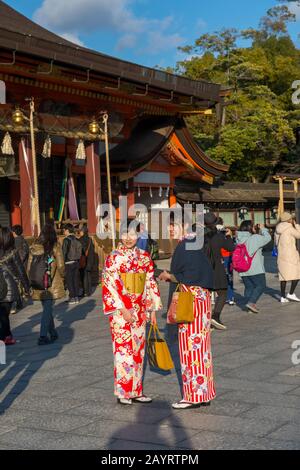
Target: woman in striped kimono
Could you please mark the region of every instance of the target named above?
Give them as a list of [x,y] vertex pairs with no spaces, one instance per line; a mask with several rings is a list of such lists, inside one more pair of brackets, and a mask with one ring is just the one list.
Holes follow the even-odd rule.
[[136,247],[138,237],[136,224],[132,222],[121,229],[121,242],[116,250],[111,253],[106,260],[102,281],[102,295],[105,315],[109,315],[112,339],[113,343],[115,392],[119,403],[125,405],[130,405],[134,402],[145,403],[150,403],[152,399],[143,395],[143,368],[145,349],[146,322],[150,319],[152,323],[156,323],[156,311],[162,308],[159,290],[154,277],[154,266],[150,256],[147,252]]
[[182,290],[192,292],[194,296],[194,322],[178,324],[178,336],[182,381],[183,399],[171,406],[175,409],[186,409],[209,405],[216,395],[214,385],[211,346],[210,328],[211,322],[211,298],[210,291],[213,287],[213,272],[212,267],[203,249],[199,249],[194,245],[199,241],[194,234],[187,234],[188,226],[183,227],[173,223],[170,228],[172,238],[179,238],[180,232],[185,233],[179,242],[174,252],[172,259],[170,272],[164,271],[159,279],[170,282],[170,291],[169,304],[179,283]]

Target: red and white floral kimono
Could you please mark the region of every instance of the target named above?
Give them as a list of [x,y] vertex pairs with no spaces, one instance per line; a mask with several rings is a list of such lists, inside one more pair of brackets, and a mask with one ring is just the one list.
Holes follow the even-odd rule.
[[[154,266],[149,253],[137,248],[129,249],[121,244],[107,257],[102,278],[102,295],[105,315],[109,315],[113,345],[114,361],[114,372],[115,394],[118,398],[135,398],[143,395],[142,383],[146,338],[146,325],[150,312],[160,310],[162,307],[159,290],[154,275]],[[143,293],[139,294],[127,292],[121,276],[124,273],[145,273],[145,284]],[[132,324],[125,321],[121,312],[121,308],[133,309],[136,315],[136,321]]]
[[195,320],[191,323],[179,324],[179,346],[183,385],[183,399],[188,402],[196,404],[210,401],[214,399],[216,395],[214,383],[212,358],[210,329],[211,323],[211,296],[209,291],[200,287],[191,287],[182,285],[183,289],[193,292],[194,296],[194,314]]

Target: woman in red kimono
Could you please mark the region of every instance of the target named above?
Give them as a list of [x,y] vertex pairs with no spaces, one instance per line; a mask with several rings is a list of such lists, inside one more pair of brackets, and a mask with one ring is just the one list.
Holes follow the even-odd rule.
[[113,344],[114,362],[114,380],[115,384],[114,391],[120,404],[130,405],[134,402],[145,403],[150,403],[152,399],[143,395],[143,368],[145,349],[146,322],[150,319],[152,323],[156,323],[156,311],[162,308],[159,290],[154,277],[154,268],[153,263],[148,253],[136,247],[137,239],[137,223],[131,222],[122,229],[121,242],[116,250],[111,253],[106,260],[102,281],[102,294],[104,309],[104,314],[109,316]]
[[[172,223],[170,229],[171,233],[178,232],[174,238],[181,238],[173,254],[170,272],[165,271],[158,277],[162,280],[170,282],[170,293],[169,302],[179,283],[182,290],[192,292],[194,296],[194,322],[167,326],[178,329],[178,336],[182,383],[183,399],[171,406],[175,409],[186,409],[209,405],[211,400],[216,396],[214,384],[210,334],[211,320],[211,298],[210,291],[213,287],[213,273],[212,266],[203,249],[193,246],[197,241],[195,234],[188,234],[188,223],[185,227]],[[170,345],[173,350],[175,345]]]

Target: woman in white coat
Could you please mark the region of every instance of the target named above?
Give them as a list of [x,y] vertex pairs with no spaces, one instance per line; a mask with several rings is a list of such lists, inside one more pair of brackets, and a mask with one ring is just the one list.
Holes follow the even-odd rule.
[[[278,250],[278,265],[279,277],[281,288],[281,303],[286,303],[290,301],[300,302],[300,299],[296,296],[295,291],[300,278],[300,256],[298,251],[296,242],[300,239],[300,225],[297,225],[293,217],[290,213],[285,212],[281,215],[279,224],[277,226],[275,236],[275,240]],[[286,287],[288,281],[291,281],[291,288],[289,294],[286,295]]]

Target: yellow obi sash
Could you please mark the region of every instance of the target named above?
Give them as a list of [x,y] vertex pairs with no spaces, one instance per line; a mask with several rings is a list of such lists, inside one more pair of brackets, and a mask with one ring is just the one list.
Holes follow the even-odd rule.
[[141,295],[144,291],[145,284],[146,280],[146,273],[121,273],[120,276],[125,287],[129,294],[136,294]]

